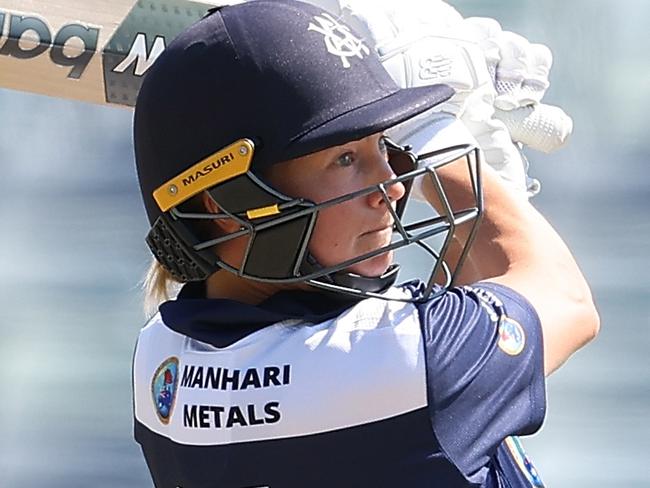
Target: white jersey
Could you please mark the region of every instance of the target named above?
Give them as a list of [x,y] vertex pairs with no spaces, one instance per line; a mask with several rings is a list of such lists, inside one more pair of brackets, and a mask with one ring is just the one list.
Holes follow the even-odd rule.
[[[226,487],[441,486],[542,486],[537,475],[512,435],[530,433],[541,425],[545,408],[541,339],[538,318],[526,300],[509,289],[486,283],[479,288],[453,289],[438,299],[421,305],[393,300],[370,299],[342,302],[314,292],[280,293],[257,307],[226,300],[193,299],[191,285],[175,301],[167,302],[141,332],[134,359],[135,428],[157,487]],[[392,289],[392,293],[409,294],[418,284]]]

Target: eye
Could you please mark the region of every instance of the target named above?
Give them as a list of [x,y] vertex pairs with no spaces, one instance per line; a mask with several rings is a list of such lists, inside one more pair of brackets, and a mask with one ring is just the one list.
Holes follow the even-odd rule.
[[353,165],[356,159],[354,153],[350,152],[346,152],[338,157],[336,161],[336,165],[343,167],[348,167]]

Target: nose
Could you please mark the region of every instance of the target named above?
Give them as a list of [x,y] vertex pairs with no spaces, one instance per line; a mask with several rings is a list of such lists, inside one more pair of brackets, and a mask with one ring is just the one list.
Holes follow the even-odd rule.
[[[384,188],[390,202],[396,202],[404,197],[406,190],[404,184],[400,182],[391,183],[390,180],[397,178],[392,168],[383,154],[377,166],[377,170],[374,181],[374,184],[385,182]],[[369,194],[369,202],[371,206],[378,207],[386,203],[381,192],[377,191]]]

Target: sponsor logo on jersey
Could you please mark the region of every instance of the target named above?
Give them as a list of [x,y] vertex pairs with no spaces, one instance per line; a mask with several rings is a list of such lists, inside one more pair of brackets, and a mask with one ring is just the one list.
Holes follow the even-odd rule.
[[538,472],[525,452],[521,443],[518,438],[513,436],[505,439],[505,443],[512,456],[520,470],[532,485],[532,487],[539,488],[545,488]]
[[218,389],[223,390],[240,390],[264,388],[289,385],[291,376],[291,365],[286,364],[281,367],[277,366],[266,366],[261,368],[233,369],[209,366],[184,365],[181,383],[182,388]]
[[314,20],[318,23],[310,23],[308,27],[308,31],[315,31],[321,33],[324,37],[324,41],[328,52],[336,56],[340,57],[343,67],[348,68],[351,66],[348,58],[355,57],[361,59],[370,53],[369,48],[359,39],[353,35],[348,27],[340,23],[333,17],[330,14],[324,13],[320,16],[314,16]]
[[186,404],[183,407],[183,426],[187,428],[210,429],[230,429],[236,427],[246,427],[277,423],[281,420],[280,403],[277,401],[272,401],[262,405],[251,404],[243,405],[198,405],[194,404],[190,405]]
[[176,397],[178,380],[179,362],[176,357],[170,357],[163,362],[156,370],[152,379],[151,386],[152,400],[159,420],[164,424],[168,424],[173,411]]
[[[53,30],[46,21],[33,15],[24,15],[0,11],[0,38],[7,37],[3,45],[0,41],[0,55],[26,60],[33,59],[49,51],[49,57],[55,65],[65,68],[70,68],[66,76],[71,79],[80,79],[96,51],[99,34],[98,28],[78,23],[70,23],[62,25],[58,30]],[[7,26],[5,31],[5,22]]]
[[499,348],[509,355],[515,356],[521,353],[525,345],[525,334],[522,326],[516,321],[506,316],[503,316],[499,325],[499,335],[498,344]]
[[[180,381],[180,388],[187,389],[238,390],[258,389],[290,386],[291,381],[291,364],[285,364],[281,366],[272,365],[242,369],[185,364]],[[264,404],[220,405],[210,404],[183,404],[183,426],[187,428],[200,429],[226,429],[255,426],[280,422],[282,418],[280,401],[269,401]]]

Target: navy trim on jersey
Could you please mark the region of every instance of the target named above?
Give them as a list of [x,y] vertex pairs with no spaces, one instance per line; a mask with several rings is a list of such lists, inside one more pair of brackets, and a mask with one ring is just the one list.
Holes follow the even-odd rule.
[[204,282],[184,285],[176,300],[169,301],[162,304],[159,309],[165,325],[176,332],[217,347],[225,347],[262,328],[285,320],[298,319],[310,323],[319,323],[337,316],[360,300],[359,299],[317,290],[312,291],[296,290],[279,292],[257,305],[251,305],[228,299],[205,299]]

